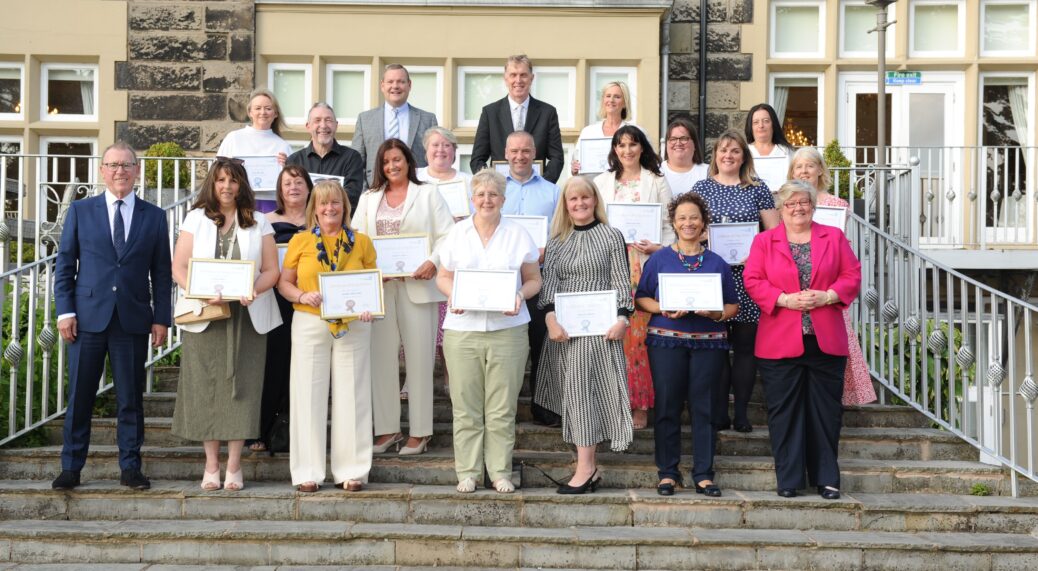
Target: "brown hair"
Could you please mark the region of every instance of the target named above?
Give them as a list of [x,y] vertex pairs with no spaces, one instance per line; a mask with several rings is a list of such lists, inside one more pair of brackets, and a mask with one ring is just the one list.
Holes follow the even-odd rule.
[[276,202],[277,208],[274,212],[283,216],[285,207],[282,195],[283,179],[286,174],[293,177],[299,177],[303,179],[309,191],[313,192],[314,184],[307,170],[299,165],[286,165],[278,176],[276,186]]
[[222,227],[226,220],[220,210],[215,189],[217,177],[224,173],[228,174],[239,186],[238,194],[236,199],[237,221],[240,228],[244,229],[252,227],[256,223],[254,218],[255,206],[255,197],[242,162],[232,159],[219,158],[211,164],[209,171],[191,208],[203,209],[206,217],[214,221],[218,227]]
[[417,167],[416,159],[411,151],[405,143],[399,139],[395,138],[391,138],[384,141],[379,147],[376,155],[373,173],[372,191],[377,192],[384,190],[388,183],[383,170],[385,154],[393,149],[397,149],[401,151],[408,166],[407,179],[414,184],[422,184],[417,177],[416,171]]
[[739,171],[740,185],[745,187],[755,185],[759,183],[759,179],[754,168],[753,159],[747,141],[741,132],[734,129],[730,129],[721,135],[716,141],[713,146],[712,156],[708,171],[709,176],[713,177],[719,173],[717,165],[717,160],[718,150],[726,143],[734,143],[741,148],[743,155],[743,161]]
[[694,165],[703,163],[703,156],[699,141],[698,132],[691,118],[684,116],[679,116],[671,120],[666,129],[663,143],[661,151],[662,158],[665,162],[668,159],[667,154],[667,141],[670,137],[672,132],[675,128],[681,127],[685,128],[691,138],[690,142],[693,146],[693,154],[692,161]]

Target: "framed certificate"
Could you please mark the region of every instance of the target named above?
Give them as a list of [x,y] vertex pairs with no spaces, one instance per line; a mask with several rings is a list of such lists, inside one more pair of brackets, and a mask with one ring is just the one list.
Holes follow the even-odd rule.
[[658,203],[608,203],[607,208],[607,216],[611,226],[620,230],[623,234],[626,243],[632,243],[644,239],[657,244],[661,243],[662,237],[662,205]]
[[188,263],[187,290],[184,297],[195,299],[211,299],[219,295],[226,299],[234,300],[243,297],[251,299],[253,294],[255,275],[255,263],[251,261],[195,258],[191,258]]
[[377,253],[376,262],[377,267],[382,271],[384,277],[410,277],[418,267],[428,259],[430,248],[430,242],[427,234],[405,234],[394,236],[370,236]]
[[711,224],[708,228],[708,241],[710,249],[722,257],[730,265],[742,265],[748,257],[752,242],[758,231],[758,222],[753,222],[741,223]]
[[345,178],[342,176],[330,175],[315,173],[309,173],[311,180],[314,184],[324,180],[334,180],[338,182],[340,186],[344,186],[344,182]]
[[548,235],[548,217],[537,216],[503,215],[502,217],[513,221],[522,226],[531,235],[538,248],[545,248],[547,243]]
[[272,191],[276,190],[277,179],[282,169],[278,161],[276,156],[263,156],[261,157],[241,157],[244,162],[244,167],[246,171],[250,185],[254,191]]
[[287,252],[289,244],[285,243],[286,244],[277,244],[278,260],[278,265],[279,271],[283,269],[285,256]]
[[377,270],[358,270],[335,272],[323,272],[318,274],[320,292],[322,297],[321,319],[335,319],[358,316],[366,311],[376,316],[385,315],[383,299],[382,272]]
[[466,183],[462,178],[454,181],[437,183],[436,185],[437,189],[449,208],[451,215],[455,217],[465,217],[470,215],[470,198],[466,187]]
[[841,231],[845,231],[847,216],[847,207],[817,206],[814,212],[813,221],[819,224],[839,228]]
[[723,298],[721,280],[721,273],[660,273],[659,278],[659,301],[661,310],[668,311],[686,310],[691,311],[699,310],[718,311],[723,310]]
[[[493,161],[491,164],[495,170],[504,176],[509,176],[510,172],[510,164],[506,161]],[[537,175],[542,175],[544,163],[544,160],[536,160],[532,162],[533,169],[533,173]]]
[[616,292],[612,290],[575,293],[556,293],[555,298],[555,307],[556,319],[570,337],[605,335],[609,328],[615,324],[617,320]]
[[787,180],[787,176],[789,164],[789,159],[786,155],[774,157],[753,157],[753,165],[758,177],[765,182],[772,193],[777,193],[781,187]]
[[579,154],[580,168],[579,174],[595,174],[608,171],[609,167],[608,162],[608,156],[611,149],[611,138],[594,138],[592,139],[582,139],[579,141],[580,145],[578,150]]
[[509,312],[515,310],[518,278],[518,270],[495,270],[459,269],[455,270],[451,300],[451,308],[464,310]]

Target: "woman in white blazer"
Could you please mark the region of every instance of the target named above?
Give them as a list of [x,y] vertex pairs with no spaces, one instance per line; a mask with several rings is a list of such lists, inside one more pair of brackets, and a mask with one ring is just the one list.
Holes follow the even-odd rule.
[[255,210],[255,198],[240,160],[220,159],[212,165],[196,200],[181,225],[173,260],[173,277],[181,289],[186,289],[190,258],[216,258],[253,261],[257,269],[252,298],[226,299],[218,297],[207,302],[231,305],[231,318],[180,326],[184,331],[180,375],[171,433],[184,438],[203,441],[207,459],[201,488],[207,490],[220,489],[219,452],[221,440],[229,444],[224,488],[233,491],[244,488],[240,460],[244,440],[259,436],[260,408],[266,347],[265,334],[282,323],[272,290],[279,276],[276,248],[273,237],[273,229],[262,213]]
[[[642,266],[649,256],[660,248],[674,242],[674,232],[667,218],[667,207],[672,197],[671,190],[660,170],[660,161],[643,131],[635,125],[625,125],[613,134],[611,150],[608,157],[609,170],[597,176],[594,180],[603,203],[657,203],[661,205],[661,244],[645,239],[633,240],[626,236],[631,277],[632,295],[640,279]],[[636,310],[630,319],[630,325],[624,340],[624,347],[627,360],[628,385],[634,429],[644,429],[647,425],[647,411],[654,403],[654,392],[645,343],[649,318],[647,313]]]
[[[438,264],[437,247],[453,226],[454,221],[447,205],[434,186],[420,183],[416,174],[416,160],[406,145],[398,139],[387,139],[377,151],[372,188],[361,195],[352,224],[358,231],[373,236],[377,249],[378,237],[411,234],[426,234],[429,238],[430,252],[426,260],[410,277],[386,279],[384,285],[385,318],[374,322],[372,329],[372,377],[375,442],[373,450],[382,454],[395,445],[402,455],[421,454],[427,449],[433,426],[433,369],[438,316],[438,303],[447,299],[438,291],[434,279]],[[409,409],[409,438],[402,449],[403,436],[400,431],[399,354],[401,341],[404,349]]]

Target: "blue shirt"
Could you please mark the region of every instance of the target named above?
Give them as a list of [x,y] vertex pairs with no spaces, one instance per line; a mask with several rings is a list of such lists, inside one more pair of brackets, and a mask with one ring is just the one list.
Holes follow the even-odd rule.
[[560,190],[558,186],[534,173],[524,184],[513,179],[511,175],[506,176],[505,204],[502,208],[502,214],[509,215],[534,216],[544,216],[548,218],[549,226],[553,217],[560,194]]
[[[409,113],[410,109],[409,104],[406,102],[398,108],[398,114],[399,134],[397,138],[410,145],[408,140],[409,128]],[[384,137],[389,139],[389,134],[394,108],[388,102],[384,104]]]

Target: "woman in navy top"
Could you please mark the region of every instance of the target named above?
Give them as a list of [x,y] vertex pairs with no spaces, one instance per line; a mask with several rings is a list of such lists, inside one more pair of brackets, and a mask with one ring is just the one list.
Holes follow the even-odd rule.
[[[668,206],[669,220],[677,236],[676,242],[655,252],[646,263],[635,295],[638,308],[651,314],[646,342],[655,395],[655,458],[660,479],[657,490],[660,495],[671,495],[682,480],[679,468],[681,450],[680,417],[687,401],[690,411],[693,442],[693,480],[697,492],[716,497],[721,495],[721,490],[714,482],[713,459],[715,448],[715,435],[711,411],[716,378],[723,372],[729,346],[726,320],[735,316],[739,308],[734,278],[729,265],[718,255],[706,249],[702,244],[704,233],[710,221],[710,213],[704,198],[693,192],[677,196]],[[661,311],[659,300],[659,274],[692,272],[702,274],[721,274],[723,310]]]

